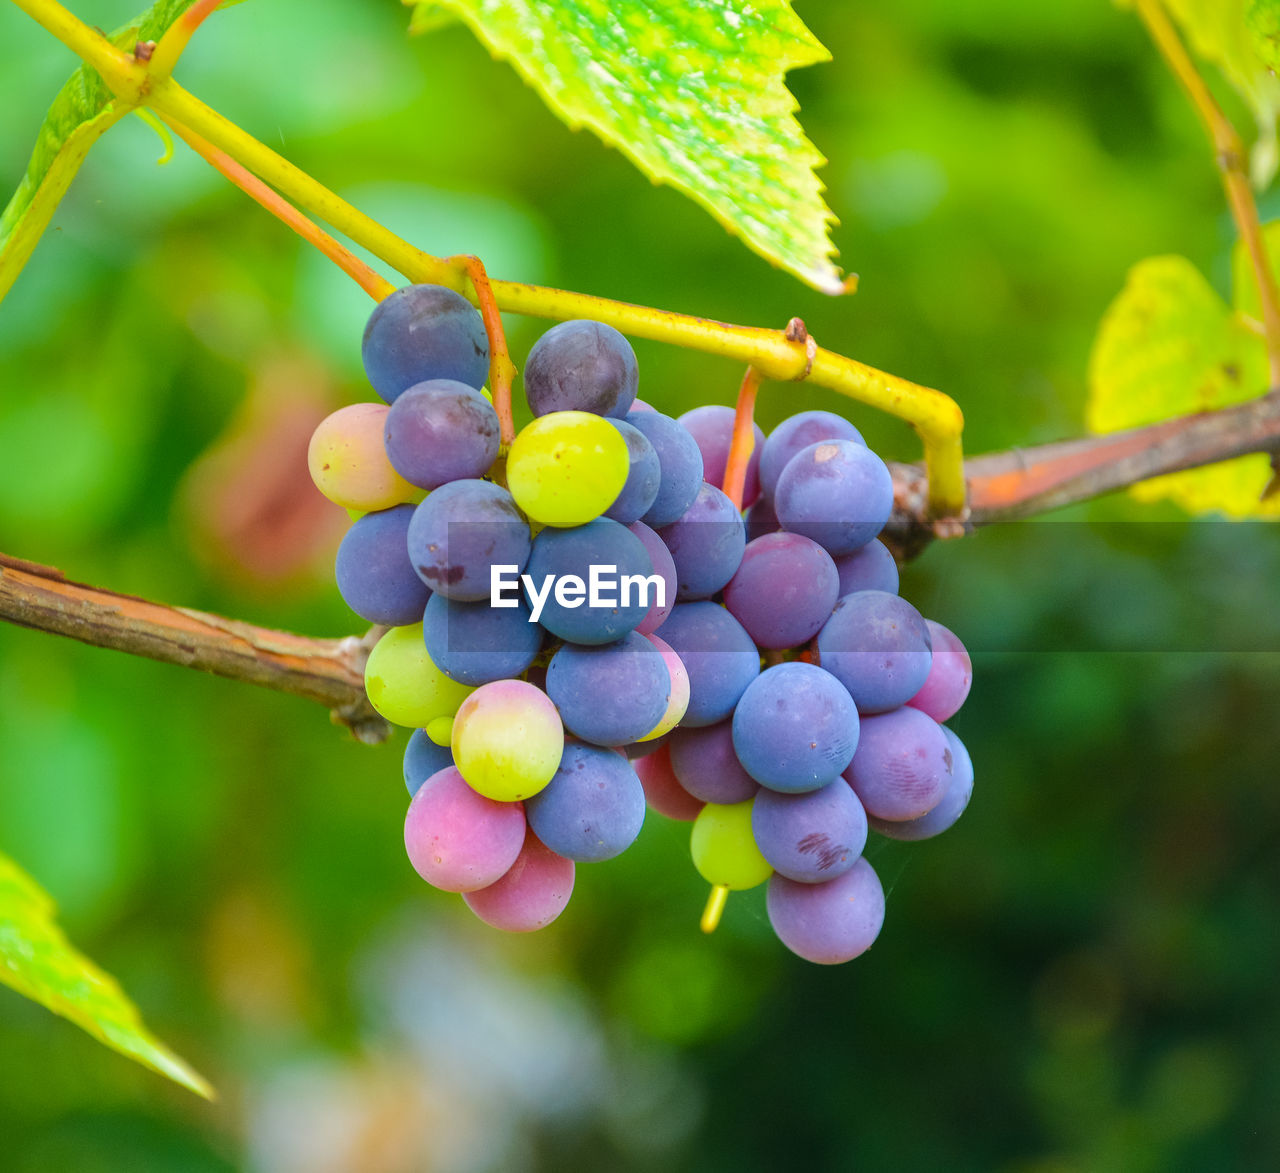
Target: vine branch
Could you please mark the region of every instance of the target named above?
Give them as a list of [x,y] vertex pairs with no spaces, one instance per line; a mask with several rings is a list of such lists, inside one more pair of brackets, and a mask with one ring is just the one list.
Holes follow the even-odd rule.
[[363,667],[370,646],[366,638],[314,639],[69,581],[60,570],[0,554],[0,618],[21,626],[258,685],[317,701],[329,708],[333,722],[347,726],[359,740],[374,744],[388,737],[389,727],[369,704],[364,692]]

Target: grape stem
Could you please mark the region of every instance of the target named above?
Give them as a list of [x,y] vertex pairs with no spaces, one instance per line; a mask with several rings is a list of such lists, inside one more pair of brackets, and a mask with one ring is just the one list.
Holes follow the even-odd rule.
[[[961,436],[964,417],[955,402],[937,390],[926,388],[822,348],[807,349],[780,331],[741,326],[531,284],[490,280],[494,300],[502,310],[555,319],[590,318],[609,324],[627,334],[719,355],[757,367],[766,378],[781,380],[803,378],[908,421],[921,436],[928,479],[926,499],[932,517],[955,520],[965,515],[965,490]],[[11,0],[97,70],[124,108],[146,104],[163,117],[179,122],[271,185],[292,203],[323,220],[415,282],[435,282],[476,297],[467,276],[451,262],[420,251],[344,201],[300,169],[193,96],[162,71],[170,51],[160,52],[165,40],[143,56],[123,52],[55,0]],[[191,33],[170,30],[178,50]],[[161,56],[161,71],[151,70],[157,54]]]
[[172,129],[190,148],[224,176],[338,266],[378,302],[395,290],[396,286],[374,270],[249,171],[175,119],[166,116],[162,124]]
[[733,431],[724,474],[723,490],[738,511],[742,511],[747,469],[754,447],[754,409],[757,393],[763,378],[755,367],[748,366],[740,386],[736,404]]
[[509,449],[515,437],[511,399],[512,380],[517,370],[510,358],[500,311],[484,266],[478,257],[470,254],[449,258],[470,278],[475,300],[482,314],[490,351],[489,380],[493,403],[500,425],[500,443],[503,452]]
[[700,920],[701,931],[707,934],[714,932],[720,923],[730,890],[726,885],[717,884],[712,886],[707,902]]
[[265,628],[193,610],[166,605],[70,581],[57,569],[0,554],[0,617],[19,626],[66,636],[80,641],[255,684],[317,701],[329,708],[333,722],[346,726],[362,742],[377,743],[389,736],[389,725],[369,706],[363,683],[364,664],[378,628],[363,637],[316,639]]

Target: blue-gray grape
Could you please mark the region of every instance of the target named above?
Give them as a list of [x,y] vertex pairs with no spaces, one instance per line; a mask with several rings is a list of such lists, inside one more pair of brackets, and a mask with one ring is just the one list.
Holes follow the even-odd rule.
[[440,285],[422,284],[399,288],[380,302],[368,320],[362,341],[362,357],[369,381],[380,396],[391,404],[409,387],[428,380],[452,379],[478,389],[484,385],[489,365],[489,347],[483,321],[478,311],[457,293]]

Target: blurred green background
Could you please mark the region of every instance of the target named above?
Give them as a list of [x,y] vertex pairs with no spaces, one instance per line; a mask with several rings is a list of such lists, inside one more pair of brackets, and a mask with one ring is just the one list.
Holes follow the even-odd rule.
[[[0,990],[0,1166],[8,1173],[245,1170],[284,1173],[594,1169],[1002,1170],[1011,1173],[1264,1169],[1280,1164],[1279,866],[1280,551],[1273,528],[1200,520],[1115,498],[934,548],[904,572],[903,593],[975,649],[975,690],[954,723],[977,763],[977,797],[959,826],[937,841],[871,850],[889,895],[886,928],[870,955],[831,970],[797,961],[771,936],[760,891],[735,896],[714,939],[696,931],[704,890],[687,860],[687,829],[652,815],[638,846],[611,864],[581,867],[571,908],[542,935],[506,939],[418,880],[402,854],[401,736],[379,749],[356,745],[308,703],[6,626],[0,627],[0,844],[56,896],[75,941],[122,980],[153,1026],[221,1089],[211,1107],[130,1064],[44,1011]],[[179,71],[187,87],[407,238],[435,253],[478,252],[495,274],[760,325],[802,315],[823,344],[950,393],[964,407],[971,453],[1078,434],[1092,331],[1131,263],[1155,253],[1183,252],[1224,287],[1232,235],[1206,142],[1133,17],[1102,0],[802,2],[799,10],[836,60],[792,76],[807,131],[831,161],[824,174],[846,264],[863,276],[856,299],[827,301],[745,251],[688,201],[647,181],[590,135],[570,133],[460,26],[414,41],[391,0],[255,0],[210,19]],[[359,630],[328,578],[344,517],[310,488],[302,455],[310,426],[336,404],[371,397],[358,368],[366,295],[183,149],[162,169],[153,132],[131,118],[98,145],[0,314],[0,549],[116,589],[322,636]],[[9,5],[0,9],[0,187],[11,191],[71,55]],[[664,410],[732,400],[740,371],[720,361],[640,342],[641,395]],[[762,424],[809,406],[842,407],[822,390],[778,384],[763,395]],[[909,430],[856,408],[850,414],[886,457],[917,458]],[[77,14],[107,28],[127,20],[137,0],[75,0]],[[543,324],[510,322],[518,360]]]

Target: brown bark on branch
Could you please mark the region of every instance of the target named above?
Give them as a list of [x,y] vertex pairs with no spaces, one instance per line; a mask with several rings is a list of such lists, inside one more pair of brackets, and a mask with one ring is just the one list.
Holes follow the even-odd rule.
[[[1154,477],[1212,464],[1247,454],[1280,451],[1280,390],[1233,407],[1185,416],[1134,429],[984,455],[965,462],[969,506],[968,527],[1026,517],[1096,497]],[[896,504],[888,535],[902,553],[910,558],[936,536],[954,536],[953,532],[938,533],[924,518],[924,471],[915,466],[894,465]]]
[[317,639],[265,628],[193,610],[165,605],[67,580],[59,570],[0,554],[0,618],[22,626],[67,636],[95,646],[111,648],[304,697],[329,707],[333,722],[347,726],[358,739],[373,744],[389,735],[389,727],[368,703],[363,686],[363,668],[370,644],[360,637]]

